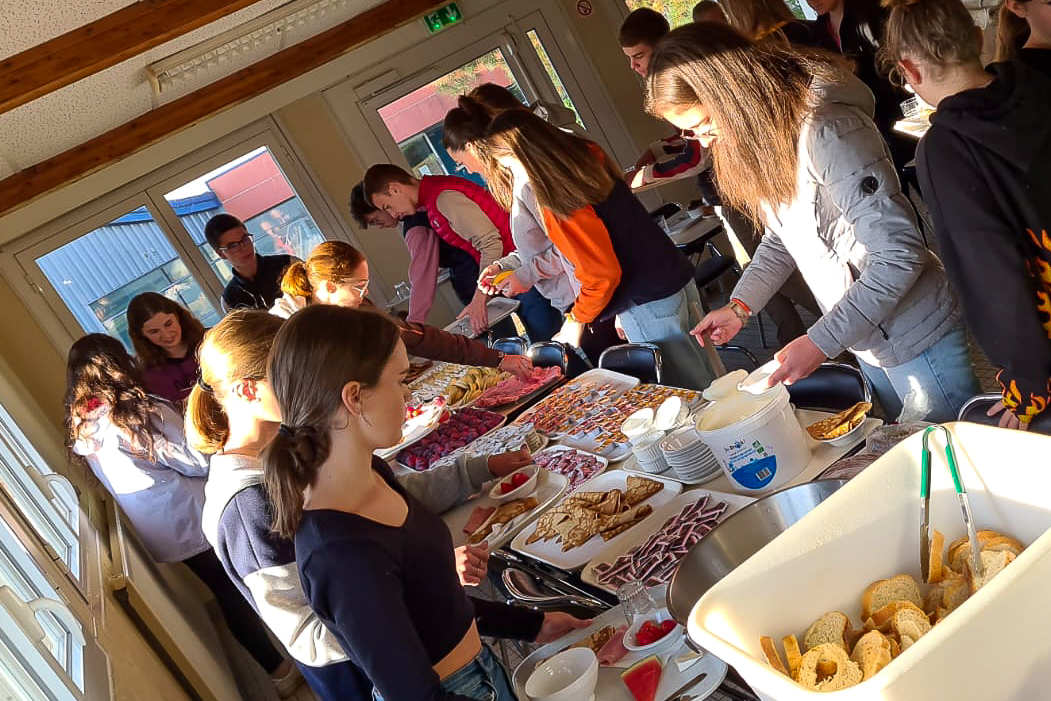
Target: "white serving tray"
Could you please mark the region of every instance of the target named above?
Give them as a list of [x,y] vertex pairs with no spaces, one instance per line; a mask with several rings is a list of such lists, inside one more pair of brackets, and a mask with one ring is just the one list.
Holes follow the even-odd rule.
[[[473,440],[477,440],[482,437],[487,435],[492,432],[502,427],[506,424],[507,420],[506,416],[501,415],[501,421],[488,431],[482,434]],[[400,462],[401,461],[396,461],[399,466],[409,471],[416,471],[410,467]],[[460,407],[453,409],[454,414],[455,413],[462,410],[467,407]],[[483,410],[479,409],[479,411],[488,411],[491,413],[497,414],[499,412],[491,412],[491,410]],[[426,436],[422,436],[412,443],[414,444]],[[390,459],[394,458],[396,454],[392,455]],[[410,445],[404,447],[411,447],[411,443]]]
[[[580,546],[563,553],[561,543],[555,540],[539,541],[527,545],[525,541],[535,530],[535,526],[526,527],[516,535],[511,545],[512,549],[540,561],[565,570],[575,570],[581,568],[605,548],[619,542],[644,523],[644,519],[608,542],[597,536]],[[619,489],[626,491],[627,473],[618,470],[603,473],[584,483],[578,488],[577,492],[604,491]],[[642,503],[651,506],[655,512],[681,492],[681,484],[656,477],[647,477],[663,484],[664,488]]]
[[[670,696],[690,680],[704,673],[706,677],[687,691],[699,701],[706,698],[719,687],[727,673],[727,665],[712,654],[707,653],[699,660],[680,672],[673,659],[689,649],[684,644],[658,654],[664,666],[655,701],[670,701]],[[560,639],[539,648],[523,660],[513,672],[512,683],[520,700],[530,701],[525,692],[526,681],[539,664],[607,625],[617,627],[626,625],[626,619],[621,607],[617,606],[596,617],[589,628],[576,631]],[[627,668],[651,654],[630,652],[613,667],[600,667],[594,701],[635,701],[619,675]],[[666,587],[651,589],[656,601],[661,601],[666,597]]]
[[[563,495],[568,487],[568,478],[540,468],[535,490],[530,496],[535,496],[539,505],[531,511],[521,515],[503,526],[495,528],[486,541],[490,550],[501,547],[556,500]],[[502,503],[488,497],[490,489],[497,480],[493,480],[485,485],[477,496],[441,515],[452,533],[454,548],[465,544],[467,536],[462,530],[476,507],[498,506]]]
[[[563,452],[575,449],[577,453],[585,455],[595,459],[601,464],[601,468],[587,480],[578,485],[578,489],[592,479],[605,472],[608,467],[609,463],[608,459],[600,455],[563,445],[556,444],[537,451],[534,455],[544,454],[548,453]],[[571,489],[567,485],[567,490]]]
[[447,406],[443,406],[442,411],[439,411],[428,424],[422,425],[418,425],[408,434],[403,436],[402,441],[398,444],[388,448],[378,449],[374,451],[374,455],[385,461],[387,461],[394,457],[397,453],[421,440],[435,430],[440,424],[440,420]]
[[664,526],[665,522],[677,515],[687,506],[707,495],[710,499],[709,505],[713,506],[719,502],[726,502],[728,507],[721,519],[720,523],[737,511],[756,500],[752,497],[700,489],[694,489],[679,495],[658,509],[642,523],[627,532],[632,534],[623,540],[616,539],[587,564],[581,574],[582,581],[595,587],[611,593],[616,593],[615,587],[599,583],[595,568],[601,563],[612,563],[633,548],[641,544]]

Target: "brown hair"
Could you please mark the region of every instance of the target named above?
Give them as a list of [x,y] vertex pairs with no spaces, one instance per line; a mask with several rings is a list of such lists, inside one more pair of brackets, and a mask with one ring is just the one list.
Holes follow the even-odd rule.
[[447,113],[443,126],[443,143],[449,151],[463,151],[469,147],[483,168],[483,177],[490,192],[506,209],[510,209],[510,203],[513,197],[513,180],[510,172],[495,162],[490,152],[486,138],[493,117],[507,109],[498,105],[506,104],[506,100],[498,96],[500,91],[505,92],[515,104],[514,110],[527,111],[508,90],[487,82],[478,88],[493,87],[486,91],[486,98],[493,101],[485,102],[473,97],[478,89],[458,99],[458,107]]
[[452,109],[446,114],[443,124],[442,142],[448,151],[463,151],[469,146],[477,146],[484,138],[491,119],[500,109],[492,110],[466,94],[458,98],[457,107]]
[[721,193],[730,204],[747,213],[758,224],[763,203],[789,203],[795,198],[799,135],[803,118],[810,111],[810,84],[812,77],[835,82],[843,78],[839,68],[823,55],[799,53],[777,42],[754,43],[731,27],[715,23],[698,23],[677,28],[658,44],[651,60],[646,86],[646,110],[659,117],[669,112],[682,112],[702,105],[719,131],[711,150]]
[[110,421],[126,434],[144,457],[153,459],[155,420],[158,414],[157,400],[148,395],[139,367],[120,341],[107,335],[95,333],[84,336],[73,344],[67,356],[66,375],[67,386],[64,402],[68,449],[70,458],[79,462],[79,457],[73,453],[73,447],[79,437],[74,426],[74,416],[91,411],[92,400],[99,400],[110,407]]
[[893,74],[897,72],[897,63],[903,59],[912,59],[935,70],[967,64],[981,64],[981,47],[973,19],[960,0],[883,0],[883,6],[890,10],[885,27],[884,41],[879,54],[882,66]]
[[284,537],[293,538],[302,514],[304,489],[315,482],[319,466],[328,458],[331,445],[330,425],[342,403],[341,392],[345,384],[356,380],[366,389],[377,383],[400,337],[398,327],[387,317],[376,312],[325,305],[313,305],[293,315],[278,332],[270,354],[267,375],[283,416],[283,428],[263,451],[261,457],[264,468],[264,484],[273,509],[273,531]]
[[628,14],[621,26],[618,37],[620,46],[624,48],[632,47],[641,44],[653,46],[670,31],[670,25],[667,19],[660,13],[650,8],[639,8]]
[[[539,206],[561,217],[567,217],[578,209],[599,203],[607,198],[614,185],[614,181],[623,178],[613,165],[614,161],[594,143],[558,129],[539,117],[525,110],[504,111],[493,119],[485,143],[490,155],[494,159],[500,155],[510,155],[520,162],[528,175]],[[511,193],[494,190],[494,196],[508,210],[511,204]]]
[[281,290],[286,294],[303,297],[310,301],[314,292],[316,284],[323,281],[341,284],[351,278],[356,270],[365,260],[363,254],[350,244],[342,241],[326,241],[316,246],[305,261],[296,261],[287,267],[281,281]]
[[726,19],[726,14],[721,5],[714,0],[702,0],[692,7],[692,18],[694,22],[707,21],[713,21],[709,19],[704,18],[708,13],[717,12],[721,15],[723,19]]
[[214,394],[245,378],[263,379],[267,377],[267,360],[270,349],[284,320],[262,310],[237,309],[231,311],[214,327],[206,333],[199,350],[199,369],[201,382],[194,386],[187,401],[185,428],[189,445],[205,453],[215,453],[221,450],[229,436],[229,419],[221,403]]
[[[1030,36],[1031,29],[1027,19],[1012,12],[1005,1],[1001,6],[998,13],[998,17],[996,61],[1004,61],[1013,59],[1018,57],[1020,49],[1024,47]],[[1032,0],[1018,0],[1021,4],[1026,4]]]
[[753,40],[759,40],[775,34],[783,39],[783,35],[779,31],[779,26],[797,19],[783,0],[721,0],[721,6],[726,17],[728,24]]
[[165,351],[147,338],[143,332],[143,325],[158,313],[172,314],[176,316],[181,330],[182,338],[191,352],[199,344],[204,334],[204,327],[186,308],[163,295],[155,292],[145,292],[134,297],[129,304],[126,312],[129,334],[139,362],[143,368],[150,368],[165,363],[169,357]]
[[491,118],[500,112],[511,109],[528,109],[526,105],[507,88],[490,82],[481,84],[470,91],[467,96],[485,109]]
[[414,176],[400,167],[392,164],[373,164],[366,172],[362,182],[364,193],[368,202],[372,205],[372,199],[376,194],[385,193],[391,185],[396,183],[410,186],[414,181]]

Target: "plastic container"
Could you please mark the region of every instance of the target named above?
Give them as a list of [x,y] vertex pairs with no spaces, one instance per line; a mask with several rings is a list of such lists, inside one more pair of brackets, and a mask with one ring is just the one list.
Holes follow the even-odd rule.
[[806,467],[810,460],[811,452],[806,436],[790,403],[788,393],[783,385],[778,385],[761,395],[754,395],[734,389],[733,393],[723,395],[698,415],[696,427],[701,440],[707,444],[722,467],[735,491],[751,495],[760,495],[772,492],[786,484]]
[[[856,686],[830,695],[809,691],[768,667],[761,657],[759,636],[801,635],[813,620],[827,611],[843,611],[859,626],[861,592],[873,581],[905,572],[919,578],[921,435],[914,435],[902,442],[709,589],[691,611],[688,629],[691,639],[735,668],[765,701],[868,701],[969,700],[1024,701],[1047,698],[1051,683],[1051,588],[1051,475],[1045,460],[1051,449],[1050,437],[965,423],[948,424],[978,529],[994,529],[1021,540],[1027,547],[1013,563],[877,674]],[[947,543],[964,534],[964,525],[940,441],[935,441],[931,472],[931,525],[943,532]]]

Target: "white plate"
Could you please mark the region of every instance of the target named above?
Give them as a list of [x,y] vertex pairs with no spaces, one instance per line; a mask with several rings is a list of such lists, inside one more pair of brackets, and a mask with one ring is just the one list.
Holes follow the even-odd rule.
[[[688,689],[688,693],[699,701],[706,698],[719,687],[726,675],[727,665],[712,654],[707,653],[699,660],[680,672],[673,658],[684,653],[689,649],[683,644],[678,647],[665,651],[659,651],[658,655],[664,666],[655,701],[670,701],[671,695],[689,681],[704,673],[708,675],[695,686]],[[539,664],[605,626],[621,627],[627,624],[621,607],[617,606],[599,615],[589,628],[573,632],[556,641],[540,647],[522,661],[512,674],[512,683],[519,698],[525,701],[529,699],[524,690],[526,680]],[[635,701],[620,677],[624,669],[649,656],[649,653],[629,653],[613,667],[600,667],[598,683],[595,693],[595,701]],[[665,600],[666,587],[652,589],[658,603]]]
[[[564,493],[568,487],[568,481],[564,476],[541,469],[538,473],[537,486],[533,494],[539,505],[531,511],[521,515],[503,526],[495,528],[486,540],[491,550],[501,547]],[[463,531],[475,507],[499,507],[501,503],[488,497],[488,484],[478,496],[446,512],[442,518],[450,529],[455,547],[465,544],[467,536]]]
[[608,468],[609,461],[600,455],[593,453],[562,445],[554,445],[538,451],[534,454],[534,460],[536,455],[574,450],[578,453],[588,456],[595,459],[601,464],[601,468],[593,474],[586,480],[580,483],[580,485],[586,484],[589,480],[593,479],[604,472]]
[[[490,328],[494,325],[508,316],[520,306],[520,301],[497,296],[489,299],[486,307]],[[471,329],[469,317],[465,317],[445,326],[445,331],[473,338],[476,336]]]
[[[535,542],[527,545],[525,541],[535,531],[535,527],[523,529],[513,540],[511,546],[514,550],[535,559],[565,570],[574,570],[582,567],[607,547],[611,547],[632,534],[650,517],[646,518],[607,542],[599,536],[595,536],[584,544],[563,553],[561,543],[554,540]],[[597,492],[618,489],[626,491],[628,474],[619,469],[601,474],[578,487],[577,492],[593,491]],[[681,492],[682,487],[679,483],[647,474],[647,478],[664,484],[664,488],[641,503],[651,506],[655,512]]]
[[589,562],[580,575],[582,581],[595,587],[616,594],[616,588],[599,583],[595,570],[597,565],[605,563],[611,564],[634,547],[641,545],[653,534],[660,530],[668,520],[677,515],[687,506],[696,502],[704,496],[709,496],[711,507],[720,502],[726,502],[728,506],[721,519],[720,523],[737,511],[756,500],[752,497],[700,489],[693,489],[676,497],[652,513],[646,520],[627,532],[632,535],[622,540],[615,539]]

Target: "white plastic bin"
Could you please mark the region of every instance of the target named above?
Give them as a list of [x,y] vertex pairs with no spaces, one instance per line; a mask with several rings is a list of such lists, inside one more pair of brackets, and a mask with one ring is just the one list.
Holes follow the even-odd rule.
[[[799,701],[823,698],[893,701],[1040,701],[1051,696],[1051,437],[963,423],[949,425],[978,528],[996,529],[1019,539],[1028,547],[1009,567],[871,679],[849,689],[829,694],[808,691],[767,666],[760,653],[759,636],[802,635],[810,623],[827,610],[847,613],[855,627],[860,626],[860,595],[868,583],[904,572],[919,577],[921,433],[909,437],[710,589],[693,608],[687,629],[694,640],[737,669],[764,700]],[[946,465],[941,434],[931,435],[932,455],[931,525],[944,532],[947,543],[965,533],[959,505]]]

